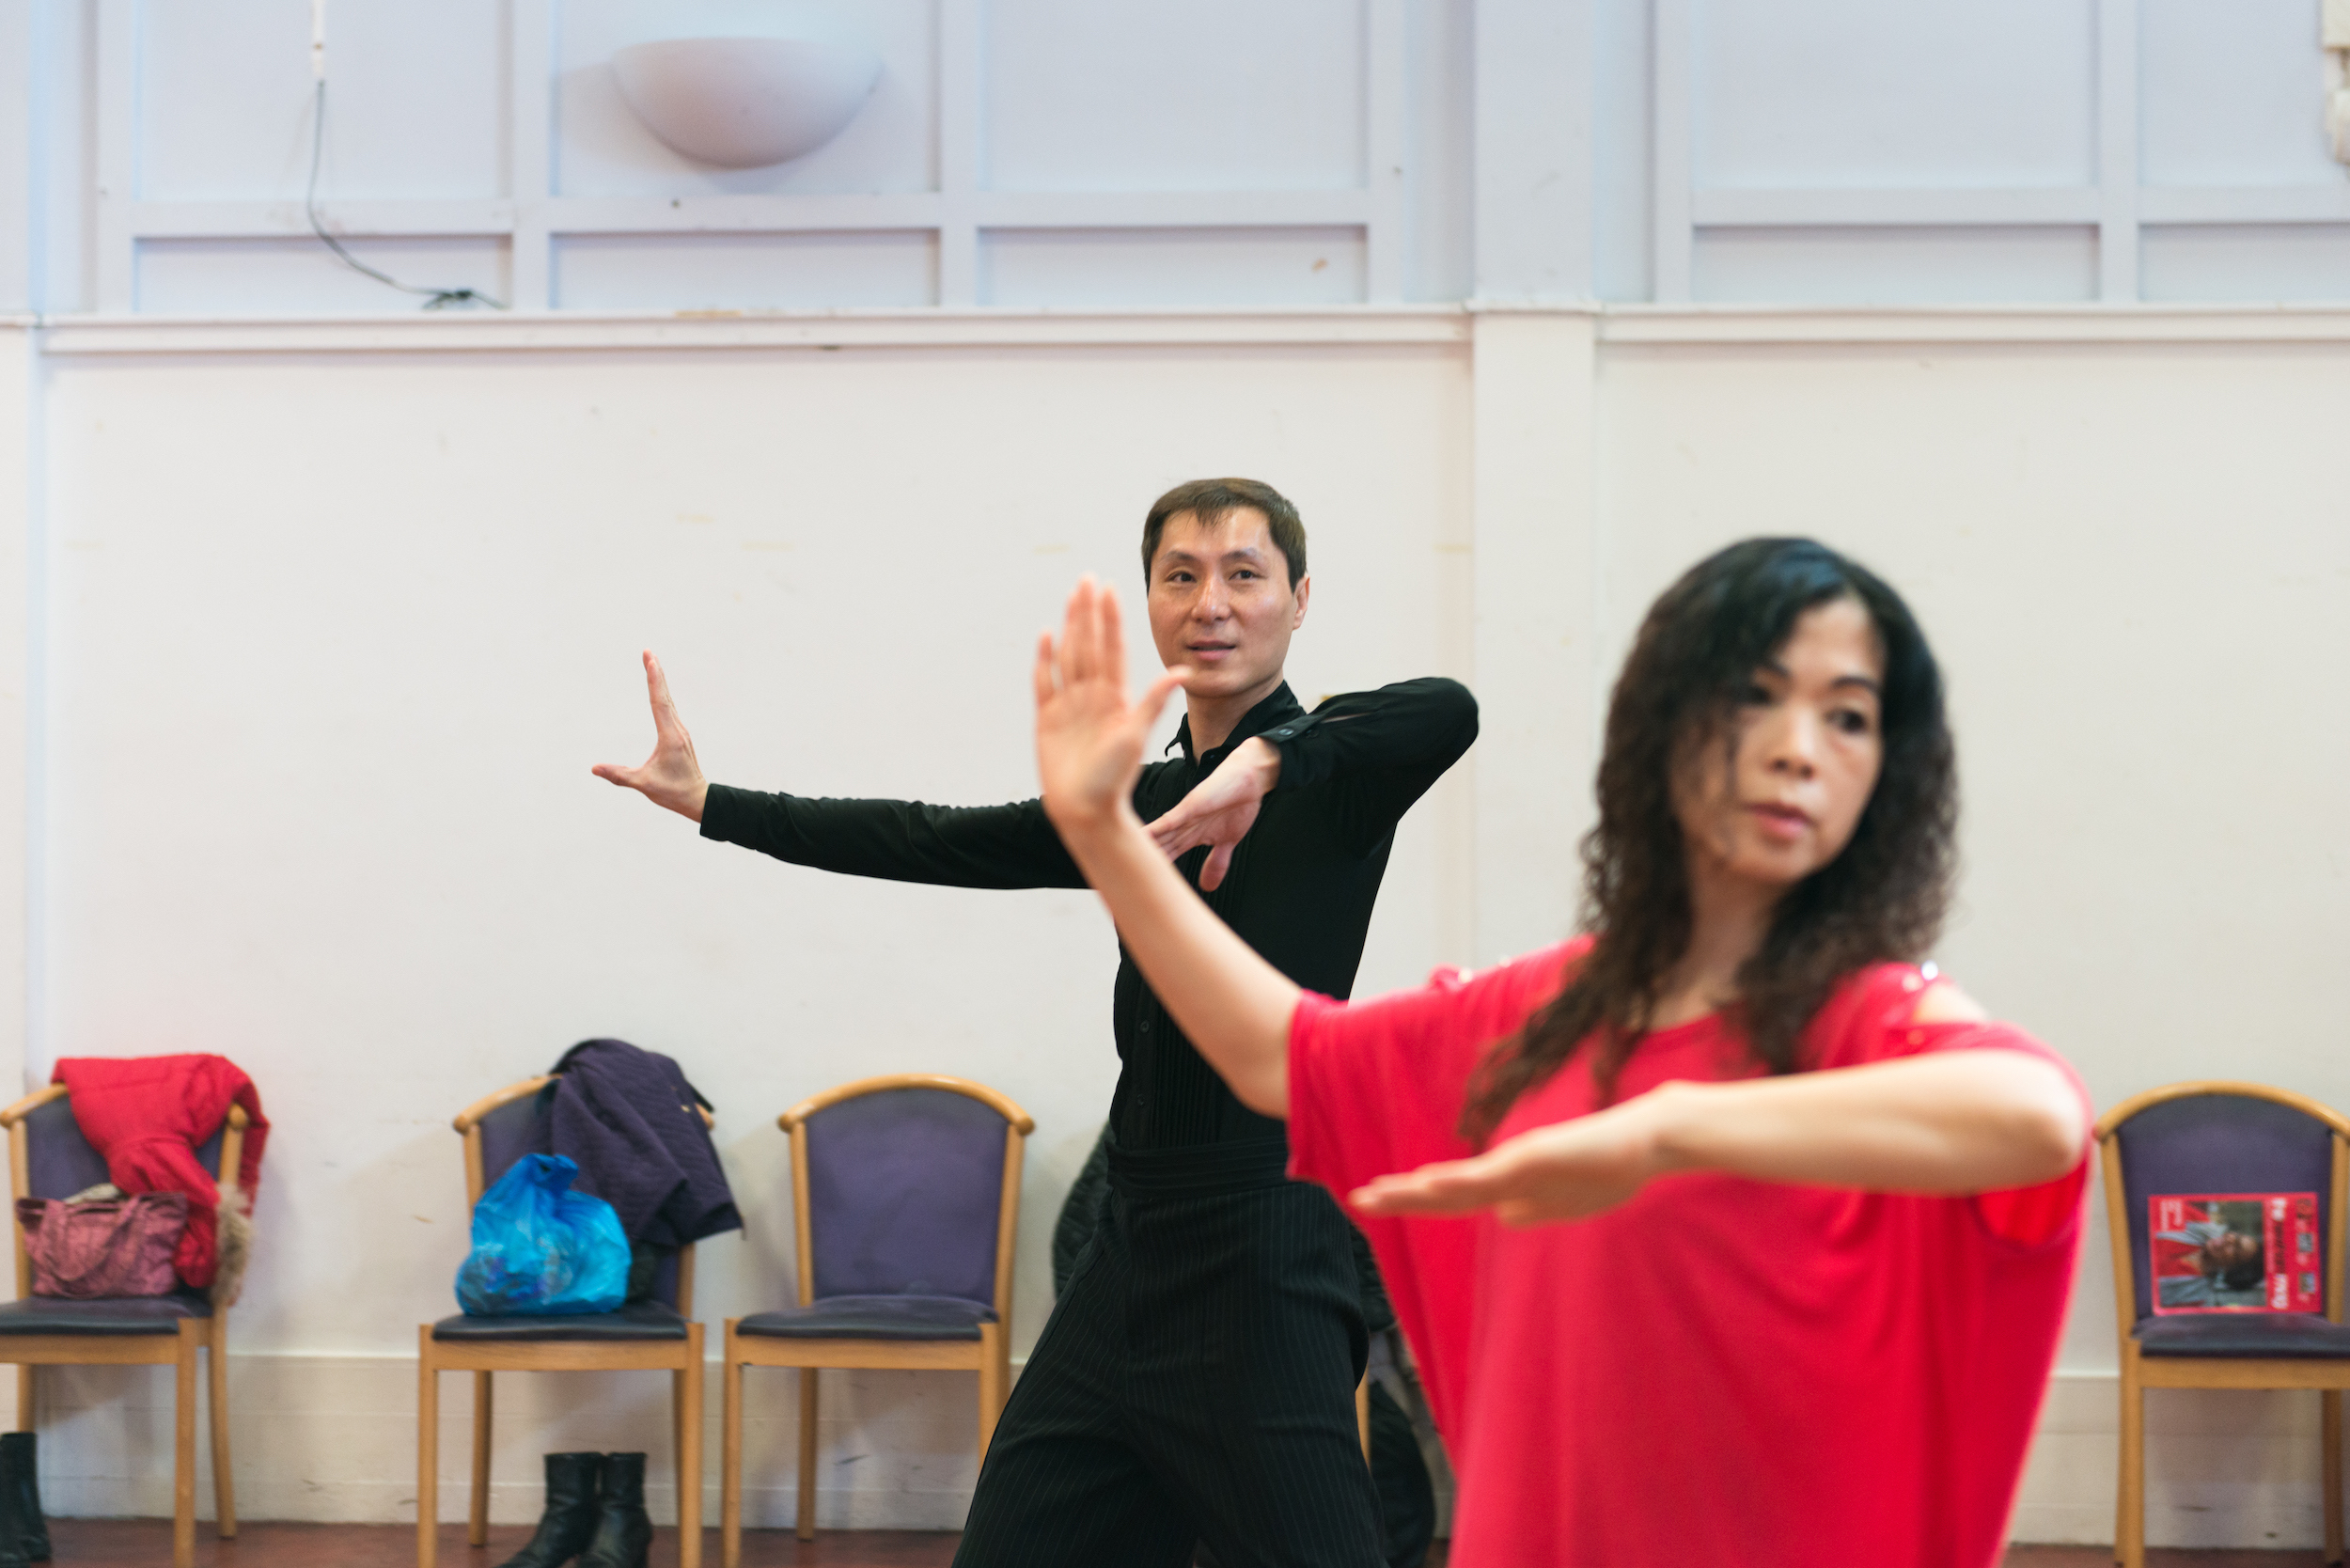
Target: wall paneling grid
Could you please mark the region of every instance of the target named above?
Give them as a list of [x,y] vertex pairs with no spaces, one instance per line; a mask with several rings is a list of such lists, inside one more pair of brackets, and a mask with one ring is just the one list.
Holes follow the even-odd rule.
[[[2141,277],[2147,239],[2236,233],[2270,247],[2350,234],[2350,178],[2325,158],[2326,103],[2318,0],[2193,8],[2173,0],[2078,0],[2028,9],[2005,7],[1947,19],[1885,17],[1869,38],[1857,8],[1829,1],[1779,8],[1743,0],[1650,0],[1652,82],[1649,173],[1652,300],[1663,305],[1716,300],[1700,262],[1708,243],[1734,244],[1743,237],[1914,236],[1919,242],[1973,235],[2079,235],[2093,246],[2093,274],[2082,277],[2082,297],[2116,304],[2163,296]],[[1811,128],[1836,123],[1844,148],[1929,139],[1900,134],[1936,114],[1963,123],[1942,130],[1943,146],[1965,145],[1971,129],[2007,126],[2012,143],[2038,134],[2040,165],[2013,183],[1994,183],[1913,166],[1876,185],[1854,174],[1899,161],[1855,151],[1831,169],[1783,157],[1772,180],[1710,171],[1701,143],[1708,115],[1720,126],[1744,109],[1740,128],[1779,132],[1810,114]],[[2025,82],[2037,70],[2058,82],[2049,125],[2079,110],[2083,167],[2061,173],[2060,136],[2030,124]],[[2211,147],[2248,139],[2248,111],[2264,90],[2288,132],[2259,160],[2217,174]],[[2260,81],[2203,79],[2154,103],[2150,90],[2209,64],[2258,66]],[[2063,82],[2046,41],[2068,31],[2077,39],[2083,82]],[[1953,41],[1982,48],[1984,70],[1966,91]],[[2350,279],[2335,278],[2311,298],[2350,293]],[[2306,34],[2307,83],[2299,95],[2297,48]],[[1757,56],[1758,42],[1785,52]]]
[[[928,298],[889,303],[968,306],[992,303],[983,255],[998,236],[1340,234],[1360,243],[1355,301],[1377,304],[1403,299],[1405,267],[1405,0],[1356,0],[1324,8],[1359,26],[1359,155],[1353,183],[1324,188],[1026,189],[990,178],[986,151],[991,8],[984,0],[929,0],[930,82],[898,85],[930,99],[927,189],[710,191],[688,177],[675,194],[566,194],[562,171],[563,27],[584,0],[509,0],[504,8],[504,194],[465,198],[338,196],[322,189],[319,205],[328,228],[352,243],[433,240],[501,246],[507,258],[502,295],[514,309],[536,312],[566,305],[557,264],[566,243],[627,236],[709,242],[760,236],[901,237],[933,245]],[[240,199],[153,192],[142,65],[157,18],[151,0],[98,0],[95,48],[97,166],[95,307],[105,314],[154,308],[140,281],[142,250],[173,243],[304,241],[310,233],[301,199]],[[332,143],[337,59],[331,23],[327,55]],[[299,42],[287,16],[288,57]]]

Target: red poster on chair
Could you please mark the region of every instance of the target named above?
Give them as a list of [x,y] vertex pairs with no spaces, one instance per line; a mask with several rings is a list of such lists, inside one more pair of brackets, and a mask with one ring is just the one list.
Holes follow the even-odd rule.
[[2154,1311],[2157,1314],[2214,1312],[2322,1312],[2324,1309],[2317,1208],[2314,1193],[2158,1195],[2150,1199]]

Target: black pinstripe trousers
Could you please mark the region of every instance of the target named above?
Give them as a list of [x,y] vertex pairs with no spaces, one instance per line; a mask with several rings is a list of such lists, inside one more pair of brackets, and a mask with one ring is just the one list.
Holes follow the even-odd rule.
[[1359,1445],[1353,1395],[1368,1353],[1347,1221],[1324,1189],[1281,1179],[1287,1151],[1275,1144],[1112,1155],[1110,1202],[1012,1393],[993,1440],[955,1560],[957,1568],[1181,1568],[1203,1541],[1225,1568],[1384,1568],[1377,1501]]

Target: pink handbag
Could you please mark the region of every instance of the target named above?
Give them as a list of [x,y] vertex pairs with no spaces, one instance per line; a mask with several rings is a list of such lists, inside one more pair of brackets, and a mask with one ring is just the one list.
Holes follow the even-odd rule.
[[27,1198],[17,1200],[17,1215],[31,1267],[35,1295],[81,1299],[164,1295],[178,1288],[173,1260],[187,1221],[188,1199],[181,1193],[157,1193],[114,1200],[74,1202]]

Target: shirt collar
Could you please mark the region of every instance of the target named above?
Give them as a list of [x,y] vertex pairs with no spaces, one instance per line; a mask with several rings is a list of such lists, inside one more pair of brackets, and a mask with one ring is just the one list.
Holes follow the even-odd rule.
[[1187,713],[1163,753],[1181,747],[1186,760],[1197,766],[1212,767],[1222,760],[1235,745],[1292,718],[1302,715],[1304,711],[1285,681],[1244,715],[1222,744],[1203,757],[1195,756]]

